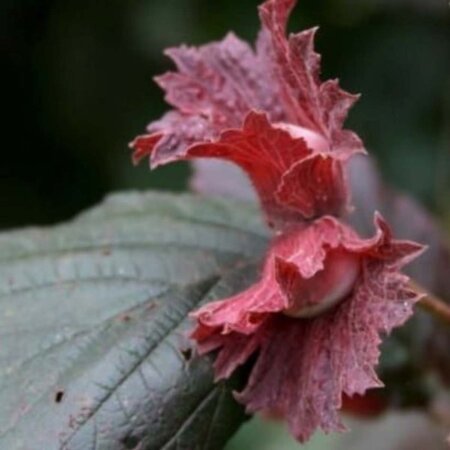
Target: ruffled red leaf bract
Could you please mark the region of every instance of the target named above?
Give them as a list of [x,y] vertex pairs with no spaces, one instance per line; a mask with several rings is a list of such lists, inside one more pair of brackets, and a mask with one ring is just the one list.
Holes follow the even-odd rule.
[[[291,431],[302,443],[319,427],[325,431],[338,431],[344,429],[337,412],[341,405],[342,395],[363,394],[367,389],[382,386],[374,370],[379,358],[380,335],[385,334],[405,322],[412,313],[412,307],[418,296],[407,287],[407,277],[399,272],[402,266],[422,252],[422,246],[408,241],[393,240],[389,228],[378,215],[376,221],[377,232],[372,239],[360,239],[352,229],[331,217],[325,217],[306,227],[299,227],[286,232],[272,244],[265,263],[261,278],[256,284],[233,297],[208,304],[194,314],[198,324],[192,336],[197,341],[200,352],[219,351],[215,366],[217,378],[227,377],[253,354],[258,354],[247,387],[236,396],[251,412],[271,410],[279,411],[288,421]],[[288,293],[292,291],[292,283],[297,282],[296,297],[302,299],[301,285],[308,287],[308,280],[319,280],[316,275],[327,271],[327,257],[336,250],[358,256],[360,263],[360,273],[350,294],[335,307],[313,318],[297,319],[283,314],[291,302]],[[291,271],[278,271],[280,261],[291,266]],[[329,289],[333,288],[333,278],[331,273],[330,281]]]
[[422,251],[422,247],[412,242],[394,240],[387,224],[377,215],[375,219],[376,233],[371,239],[363,239],[339,218],[349,210],[349,194],[344,165],[354,153],[364,152],[363,144],[356,134],[343,128],[348,112],[358,97],[342,90],[336,80],[320,81],[320,56],[314,50],[315,28],[286,37],[287,22],[296,0],[267,0],[260,7],[261,29],[254,49],[231,33],[223,40],[196,48],[184,46],[167,50],[177,69],[156,78],[166,93],[166,100],[174,109],[150,124],[145,135],[139,136],[131,143],[135,162],[149,156],[152,167],[179,160],[203,158],[217,158],[234,164],[246,172],[257,193],[268,224],[278,232],[268,251],[259,282],[230,298],[210,303],[193,314],[197,322],[192,336],[201,353],[218,351],[215,368],[217,378],[225,378],[254,354],[257,358],[247,385],[236,397],[251,411],[276,411],[285,417],[293,434],[303,443],[318,428],[328,431],[345,429],[338,416],[343,395],[363,394],[369,388],[382,386],[374,370],[379,358],[380,337],[403,323],[412,313],[412,306],[419,296],[407,287],[408,278],[399,271]]
[[[170,49],[166,52],[176,64],[177,71],[171,71],[155,79],[166,92],[166,99],[175,109],[148,126],[148,134],[136,138],[131,144],[136,162],[149,155],[153,167],[181,159],[200,157],[227,159],[243,168],[250,177],[258,193],[269,224],[282,229],[289,222],[307,221],[319,216],[325,211],[329,214],[339,215],[346,211],[349,201],[346,183],[341,166],[349,156],[364,149],[356,134],[342,128],[349,109],[358,97],[341,90],[335,79],[321,82],[319,78],[320,58],[313,48],[314,28],[286,38],[286,22],[296,1],[269,0],[260,7],[262,27],[254,49],[231,33],[219,42],[214,42],[197,48],[184,46]],[[309,182],[303,193],[289,194],[289,182],[282,182],[285,175],[292,179],[303,178]],[[310,182],[312,166],[323,174],[323,182],[317,190]],[[322,156],[300,167],[298,163],[313,152]],[[296,133],[280,133],[280,128],[285,130],[301,130]],[[317,146],[314,142],[319,140],[326,144]],[[254,134],[261,131],[261,141]],[[267,177],[262,176],[263,171],[267,171]],[[310,140],[311,135],[318,137]],[[322,164],[318,161],[328,160]]]

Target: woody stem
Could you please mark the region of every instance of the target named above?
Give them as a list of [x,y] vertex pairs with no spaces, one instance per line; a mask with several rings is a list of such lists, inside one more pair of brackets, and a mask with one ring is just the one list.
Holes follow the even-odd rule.
[[430,293],[425,289],[415,282],[410,279],[409,285],[412,289],[420,294],[425,295],[418,301],[417,305],[427,312],[431,314],[437,318],[442,322],[450,326],[450,305],[443,300],[436,296]]

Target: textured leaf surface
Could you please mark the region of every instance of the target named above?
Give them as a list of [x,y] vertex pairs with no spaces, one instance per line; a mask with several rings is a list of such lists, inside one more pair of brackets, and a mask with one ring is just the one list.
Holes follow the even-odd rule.
[[197,358],[187,350],[188,313],[205,300],[229,295],[251,281],[248,269],[238,270],[244,262],[260,257],[266,243],[265,232],[253,207],[239,208],[233,201],[200,199],[190,196],[133,193],[113,196],[102,205],[82,215],[72,223],[49,229],[31,229],[0,235],[0,447],[11,450],[178,449],[219,449],[244,417],[241,409],[232,401],[229,393],[231,385],[239,382],[213,384],[209,359]]

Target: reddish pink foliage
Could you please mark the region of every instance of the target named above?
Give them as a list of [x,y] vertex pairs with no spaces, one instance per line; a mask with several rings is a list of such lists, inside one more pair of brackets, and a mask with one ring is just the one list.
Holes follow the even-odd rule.
[[297,211],[305,218],[313,218],[326,214],[330,214],[334,213],[338,216],[342,211],[342,207],[346,205],[347,199],[347,190],[341,163],[335,159],[323,154],[318,154],[295,163],[284,174],[276,193],[276,197],[279,204]]
[[257,191],[269,224],[281,229],[287,224],[317,217],[325,211],[329,214],[339,215],[346,206],[347,192],[341,165],[337,155],[333,157],[323,153],[315,154],[306,144],[304,138],[295,138],[287,131],[272,125],[263,113],[249,112],[241,129],[224,131],[214,143],[192,145],[186,155],[190,158],[213,156],[234,162],[247,172]]
[[328,80],[323,83],[319,81],[320,63],[320,56],[313,49],[315,28],[285,38],[287,22],[291,11],[295,5],[296,0],[267,0],[260,8],[260,14],[264,27],[260,40],[265,41],[265,45],[260,46],[266,49],[266,61],[273,67],[282,95],[282,101],[285,109],[289,114],[289,122],[303,126],[325,136],[330,143],[331,149],[345,151],[352,150],[363,151],[363,144],[354,133],[341,129],[350,108],[359,97],[340,90],[337,80]]
[[[393,240],[388,227],[380,217],[376,218],[377,233],[370,239],[361,239],[351,229],[328,215],[306,227],[295,228],[277,238],[271,246],[265,263],[261,280],[243,292],[230,298],[207,304],[194,314],[198,323],[193,335],[201,353],[219,350],[215,365],[217,379],[225,378],[257,351],[257,359],[246,388],[236,396],[251,412],[271,410],[279,411],[287,420],[292,433],[303,443],[320,426],[325,432],[344,430],[336,411],[341,407],[342,395],[363,394],[368,388],[383,386],[374,371],[379,355],[380,333],[385,334],[405,322],[412,313],[412,305],[419,297],[406,287],[407,277],[399,273],[400,268],[418,255],[423,247],[412,242]],[[290,317],[285,314],[295,301],[301,310],[313,292],[318,302],[336,289],[342,281],[334,256],[338,251],[340,255],[350,255],[358,261],[359,269],[351,290],[341,298],[338,304],[315,317],[299,319]]]
[[[137,137],[132,144],[135,162],[149,155],[153,167],[176,160],[203,157],[228,159],[246,170],[258,192],[269,223],[281,228],[288,222],[313,219],[324,213],[339,215],[348,207],[347,189],[341,165],[353,153],[363,151],[362,143],[355,134],[342,128],[347,112],[357,98],[341,90],[335,80],[319,81],[320,57],[313,50],[314,29],[285,38],[286,21],[295,1],[270,0],[261,5],[260,12],[263,25],[254,50],[231,33],[222,41],[195,48],[184,46],[166,51],[178,68],[155,79],[166,92],[166,99],[175,109],[147,127],[149,134]],[[284,180],[285,175],[294,180],[302,179],[309,184],[293,193],[289,182]],[[316,174],[326,182],[312,186]],[[299,164],[309,157],[315,159]]]
[[386,223],[376,215],[376,235],[370,239],[363,239],[336,217],[348,210],[349,196],[343,165],[351,155],[364,149],[356,134],[342,128],[349,109],[358,97],[341,90],[335,80],[319,81],[320,57],[313,49],[314,29],[286,37],[286,23],[296,0],[267,0],[260,8],[262,27],[254,50],[231,33],[222,41],[195,48],[182,47],[167,51],[178,69],[159,77],[157,81],[166,92],[166,99],[175,109],[148,126],[148,134],[137,137],[133,143],[135,162],[149,155],[153,167],[180,159],[217,158],[234,163],[246,172],[255,188],[268,221],[279,233],[270,246],[259,282],[230,298],[208,304],[194,314],[198,323],[192,335],[201,353],[218,350],[215,366],[217,378],[226,378],[252,355],[258,354],[247,385],[237,397],[251,411],[279,411],[287,420],[293,434],[303,442],[319,427],[326,431],[344,429],[337,414],[343,395],[363,394],[368,388],[382,386],[374,370],[379,356],[380,334],[387,333],[410,317],[417,295],[406,287],[407,279],[399,270],[422,251],[422,247],[412,242],[394,240]]

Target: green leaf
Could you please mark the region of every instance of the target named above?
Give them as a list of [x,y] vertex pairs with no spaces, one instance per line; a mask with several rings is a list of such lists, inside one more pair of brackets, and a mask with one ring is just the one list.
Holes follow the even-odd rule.
[[0,448],[9,450],[192,449],[219,449],[244,419],[243,410],[231,399],[230,390],[240,385],[237,377],[226,383],[214,384],[210,358],[197,358],[189,349],[187,335],[192,322],[186,316],[202,302],[233,293],[253,281],[253,272],[245,264],[259,259],[266,245],[266,232],[254,207],[237,202],[153,193],[112,195],[103,205],[84,214],[71,223],[49,229],[31,229],[0,234]]

